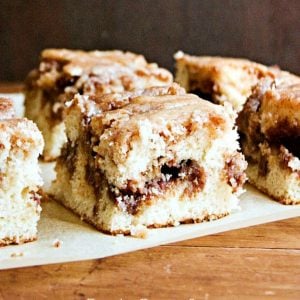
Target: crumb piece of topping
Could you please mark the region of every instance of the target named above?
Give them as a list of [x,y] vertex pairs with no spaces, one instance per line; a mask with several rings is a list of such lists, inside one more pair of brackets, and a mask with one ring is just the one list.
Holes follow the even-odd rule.
[[13,254],[12,252],[10,256],[13,258],[19,257],[23,257],[24,255],[24,253],[22,252],[13,252]]
[[58,248],[62,246],[63,242],[61,240],[57,239],[55,239],[52,244],[53,247]]
[[146,226],[141,225],[137,225],[137,226],[132,227],[130,231],[131,235],[138,238],[143,238],[143,239],[147,238],[148,234],[148,230],[149,231]]

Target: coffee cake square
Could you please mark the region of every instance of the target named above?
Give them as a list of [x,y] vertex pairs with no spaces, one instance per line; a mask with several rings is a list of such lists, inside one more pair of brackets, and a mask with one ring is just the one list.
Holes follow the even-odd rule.
[[43,148],[43,139],[41,134],[34,123],[26,119],[15,118],[12,103],[9,99],[0,98],[0,196],[0,246],[11,244],[17,244],[35,240],[37,235],[37,223],[40,217],[40,197],[37,192],[42,183],[38,162],[38,157],[41,153]]
[[36,123],[44,136],[45,144],[43,155],[44,160],[49,161],[56,159],[59,156],[62,145],[66,141],[65,128],[63,123],[65,103],[73,98],[76,93],[87,95],[101,95],[106,93],[130,91],[136,89],[142,89],[153,86],[158,86],[170,84],[173,80],[171,73],[164,69],[160,68],[155,63],[148,63],[143,56],[128,52],[116,51],[85,51],[61,49],[47,49],[42,52],[39,66],[28,75],[26,83],[25,115]]
[[244,171],[246,166],[243,156],[238,152],[237,133],[234,125],[235,115],[230,108],[216,105],[203,100],[196,95],[186,94],[179,88],[170,87],[143,91],[132,93],[106,95],[98,98],[78,95],[68,105],[65,122],[66,126],[67,142],[64,146],[56,167],[57,178],[52,187],[52,195],[60,202],[101,231],[116,234],[120,233],[135,235],[138,228],[172,226],[184,223],[216,219],[226,215],[238,207],[238,196],[241,192],[245,177]]

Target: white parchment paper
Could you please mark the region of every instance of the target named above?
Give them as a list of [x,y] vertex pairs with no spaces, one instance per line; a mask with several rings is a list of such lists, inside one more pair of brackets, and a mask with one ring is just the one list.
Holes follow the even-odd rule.
[[[13,268],[46,264],[67,262],[101,258],[178,241],[250,226],[278,220],[300,216],[300,205],[294,206],[286,206],[271,200],[249,185],[246,188],[247,192],[241,196],[241,210],[234,213],[226,217],[215,221],[196,224],[181,225],[177,227],[172,227],[160,229],[152,229],[148,231],[147,238],[143,239],[121,236],[110,236],[99,232],[91,226],[83,222],[74,214],[53,201],[44,202],[42,206],[43,208],[41,219],[38,226],[38,240],[27,244],[9,246],[0,248],[0,269]],[[51,181],[54,176],[53,163],[47,164],[41,164],[46,189]],[[13,94],[17,96],[18,105],[21,105],[20,94]],[[53,246],[56,242],[60,243],[59,247]]]

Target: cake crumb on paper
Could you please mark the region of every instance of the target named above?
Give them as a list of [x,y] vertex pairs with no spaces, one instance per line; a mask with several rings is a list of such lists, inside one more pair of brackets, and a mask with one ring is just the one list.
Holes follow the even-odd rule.
[[63,242],[61,240],[57,239],[55,239],[52,244],[53,247],[58,248],[62,246]]
[[13,258],[17,257],[21,257],[25,255],[24,254],[23,252],[13,252],[13,254],[12,252],[10,256]]
[[135,226],[131,228],[131,232],[130,232],[133,237],[142,238],[144,239],[147,238],[148,234],[148,230],[146,226],[140,225],[136,225],[138,226]]

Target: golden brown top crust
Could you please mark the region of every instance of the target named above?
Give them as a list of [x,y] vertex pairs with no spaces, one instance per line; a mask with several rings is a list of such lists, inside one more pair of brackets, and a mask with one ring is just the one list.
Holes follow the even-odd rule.
[[13,106],[13,104],[11,100],[6,98],[1,98],[0,96],[0,119],[6,119],[13,118],[15,116],[15,112]]
[[275,68],[270,68],[265,66],[245,59],[235,58],[217,57],[203,56],[197,57],[178,52],[175,56],[177,63],[176,81],[181,83],[186,88],[188,92],[199,92],[210,98],[217,103],[223,104],[226,102],[231,104],[237,111],[241,110],[245,102],[251,93],[251,88],[256,85],[261,78],[268,77],[275,78],[275,71],[280,72]]
[[52,60],[64,63],[63,71],[72,76],[80,76],[84,73],[90,73],[102,75],[103,71],[103,68],[111,68],[111,71],[115,66],[116,72],[118,68],[127,67],[135,69],[137,74],[141,76],[156,76],[163,80],[164,76],[167,81],[170,75],[166,70],[159,69],[156,64],[149,64],[142,55],[138,55],[130,52],[124,52],[116,50],[112,51],[91,51],[87,52],[79,50],[55,49],[47,49],[42,52],[42,60],[47,61]]
[[228,67],[247,69],[250,71],[255,68],[256,69],[263,72],[270,72],[269,68],[261,64],[242,58],[218,57],[220,56],[192,56],[179,51],[174,56],[177,62],[183,62],[191,67],[199,68],[204,67],[209,69],[210,67],[216,71],[221,68]]
[[[136,123],[147,121],[152,123],[159,130],[165,131],[165,123],[169,121],[173,123],[179,119],[178,124],[191,119],[196,120],[195,124],[204,124],[211,129],[212,137],[216,130],[222,131],[231,129],[234,116],[227,113],[223,107],[211,103],[202,99],[195,95],[189,94],[183,94],[183,95],[139,96],[132,99],[130,103],[122,108],[96,115],[92,118],[91,125],[93,131],[98,135],[107,127],[120,129],[115,131],[117,137],[122,132],[129,132],[133,133],[135,131]],[[192,122],[187,122],[186,126],[192,128],[186,128],[187,131],[193,131]]]
[[101,110],[106,111],[115,109],[120,108],[130,103],[135,98],[142,96],[151,96],[153,97],[167,95],[182,95],[186,94],[185,90],[177,84],[173,82],[173,84],[166,86],[156,87],[152,87],[144,89],[140,89],[133,91],[129,92],[117,93],[105,94],[102,96],[97,97],[93,96],[90,96],[89,99],[95,101]]
[[50,88],[54,85],[64,86],[77,86],[84,89],[86,93],[91,93],[95,90],[102,93],[115,92],[137,88],[141,85],[141,88],[146,87],[144,81],[149,81],[149,86],[154,85],[155,81],[159,85],[168,84],[172,82],[172,77],[171,73],[164,69],[158,67],[157,64],[147,62],[143,56],[128,52],[116,51],[89,51],[89,52],[77,50],[57,49],[47,49],[42,52],[39,70],[31,73],[30,77],[32,80],[31,84],[35,83],[42,88]]
[[165,95],[182,95],[186,94],[185,90],[176,83],[172,83],[171,85],[164,86],[154,87],[119,93],[114,93],[97,96],[96,95],[84,96],[77,94],[72,101],[68,106],[66,110],[66,114],[72,111],[73,107],[80,107],[82,115],[86,117],[90,117],[94,114],[121,108],[127,105],[132,102],[136,98],[142,96],[151,96],[153,97]]
[[87,68],[86,64],[92,64],[87,67],[94,67],[100,61],[104,64],[106,62],[110,63],[114,62],[126,65],[130,63],[137,64],[140,62],[142,64],[147,64],[143,56],[141,55],[134,54],[130,52],[124,52],[119,50],[103,51],[97,51],[99,50],[91,51],[76,50],[62,49],[46,49],[42,51],[41,56],[42,60],[54,60],[58,61],[69,62],[71,66],[73,64]]

